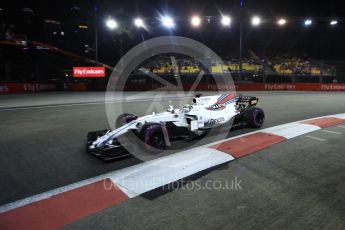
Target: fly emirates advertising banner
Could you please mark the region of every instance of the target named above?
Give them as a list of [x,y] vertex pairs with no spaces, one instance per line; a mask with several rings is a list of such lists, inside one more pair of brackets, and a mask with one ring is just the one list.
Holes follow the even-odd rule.
[[93,78],[101,78],[105,77],[105,67],[73,67],[73,77],[84,78],[82,77]]

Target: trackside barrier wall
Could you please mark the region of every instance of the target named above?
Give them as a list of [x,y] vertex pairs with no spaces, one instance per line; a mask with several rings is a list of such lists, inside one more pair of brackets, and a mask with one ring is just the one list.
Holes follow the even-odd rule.
[[[226,85],[218,86],[214,84],[201,83],[197,86],[196,90],[203,91],[232,90],[245,91],[345,91],[345,84],[331,84],[309,83],[239,83],[231,85]],[[163,87],[159,85],[151,85],[132,84],[126,85],[125,90],[130,91],[156,90],[160,90],[158,89]],[[184,90],[189,90],[192,86],[192,84],[183,84]],[[166,86],[164,86],[164,90],[168,90]]]
[[[224,85],[219,88],[218,86],[214,84],[201,83],[197,86],[196,90],[201,91],[234,90],[243,91],[345,91],[345,84],[337,83],[322,84],[320,83],[239,83],[232,85]],[[61,90],[65,88],[62,84],[52,83],[0,83],[0,94],[26,93],[30,92],[53,91]],[[67,88],[68,90],[77,91],[105,90],[107,86],[98,84],[76,83],[70,83]],[[154,84],[139,84],[127,84],[124,89],[126,91],[138,91],[159,90],[163,86]],[[192,84],[188,83],[183,85],[184,90],[189,90],[192,86]],[[169,89],[165,85],[164,90]]]
[[63,88],[62,84],[52,83],[42,83],[39,82],[35,83],[0,83],[0,95],[2,94],[6,94],[25,93],[33,92],[50,91],[56,91],[62,88]]
[[240,84],[236,84],[236,89],[238,90],[249,91],[285,91],[283,90],[290,91],[345,91],[345,84],[334,84],[336,83],[331,84],[311,83],[244,83]]

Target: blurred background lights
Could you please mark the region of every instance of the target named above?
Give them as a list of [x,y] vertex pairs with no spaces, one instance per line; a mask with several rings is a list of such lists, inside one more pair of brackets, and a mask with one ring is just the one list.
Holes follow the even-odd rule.
[[134,25],[139,28],[144,27],[144,21],[140,18],[135,18],[134,21]]
[[278,25],[282,26],[286,24],[287,23],[286,19],[282,18],[278,20],[277,23]]
[[330,25],[334,25],[338,24],[338,21],[336,20],[332,20],[330,23]]
[[221,20],[222,25],[227,26],[229,26],[231,23],[231,18],[228,16],[223,16]]
[[175,25],[174,21],[171,17],[167,16],[163,16],[161,19],[161,22],[164,27],[169,28],[173,28]]
[[118,26],[117,22],[113,19],[112,18],[108,18],[106,21],[106,26],[110,29],[112,30],[117,28]]
[[201,23],[201,18],[198,16],[194,16],[190,19],[192,20],[190,21],[192,26],[195,27],[199,27]]
[[261,24],[261,18],[257,16],[254,16],[252,19],[252,25],[257,26]]
[[313,23],[311,19],[307,19],[306,21],[305,19],[304,25],[308,26],[312,24]]

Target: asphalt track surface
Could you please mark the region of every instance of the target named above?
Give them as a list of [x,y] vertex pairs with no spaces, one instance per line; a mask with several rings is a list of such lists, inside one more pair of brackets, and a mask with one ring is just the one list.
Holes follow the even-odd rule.
[[[106,128],[109,126],[105,111],[104,93],[100,92],[72,93],[61,92],[57,93],[47,93],[23,95],[14,95],[0,96],[0,128],[1,132],[0,147],[0,161],[1,185],[0,204],[4,204],[95,176],[120,169],[141,162],[134,158],[125,159],[110,163],[105,163],[98,159],[87,154],[85,147],[85,140],[87,132]],[[259,106],[266,111],[266,120],[265,127],[267,127],[304,119],[345,112],[345,106],[344,93],[307,92],[251,92],[250,94],[260,96]],[[148,110],[150,104],[157,99],[154,95],[138,96],[134,93],[126,93],[127,96],[132,94],[131,100],[126,102],[117,99],[113,103],[129,112],[141,115]],[[234,136],[253,131],[252,129],[241,129],[230,132],[227,137]],[[166,93],[164,106],[174,102],[174,97]],[[204,144],[211,140],[207,138],[197,144]],[[284,149],[289,149],[290,145],[285,145]],[[284,156],[281,157],[280,161],[284,162]],[[187,142],[183,147],[189,147]]]
[[[172,192],[162,193],[158,196],[139,196],[65,226],[63,229],[141,229],[145,230],[156,229],[222,229],[226,230],[231,229],[285,229],[289,230],[302,229],[322,229],[341,230],[345,228],[345,202],[344,198],[345,188],[345,150],[345,126],[341,125],[317,131],[295,138],[280,143],[246,157],[231,162],[210,172],[179,187],[176,183]],[[167,191],[170,187],[164,186],[161,192]]]

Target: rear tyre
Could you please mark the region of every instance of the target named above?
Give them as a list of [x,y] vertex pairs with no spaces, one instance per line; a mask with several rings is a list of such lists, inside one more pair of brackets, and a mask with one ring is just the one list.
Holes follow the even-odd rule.
[[254,128],[260,128],[263,126],[265,119],[265,114],[263,110],[261,108],[253,107],[254,108],[250,108],[245,111],[244,112],[244,119],[248,126]]
[[118,118],[116,120],[115,127],[118,128],[132,121],[137,119],[139,117],[137,116],[132,114],[126,113],[119,115]]
[[150,123],[148,124],[147,124],[143,127],[141,132],[140,135],[141,138],[144,143],[144,148],[145,152],[147,152],[153,154],[161,153],[167,146],[165,140],[163,132],[162,125],[157,123]]

